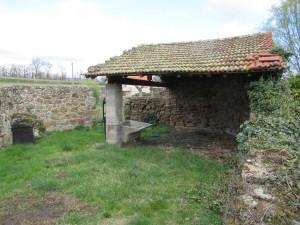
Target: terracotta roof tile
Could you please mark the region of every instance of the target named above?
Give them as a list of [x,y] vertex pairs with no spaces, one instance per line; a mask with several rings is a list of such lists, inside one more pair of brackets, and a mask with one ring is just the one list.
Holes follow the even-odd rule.
[[282,57],[268,52],[273,48],[273,43],[272,34],[270,32],[229,38],[202,41],[175,43],[156,44],[142,45],[123,52],[123,55],[112,57],[103,64],[99,64],[89,67],[86,76],[107,76],[137,74],[146,74],[183,73],[217,73],[240,72],[265,71],[280,71],[286,68],[286,64]]

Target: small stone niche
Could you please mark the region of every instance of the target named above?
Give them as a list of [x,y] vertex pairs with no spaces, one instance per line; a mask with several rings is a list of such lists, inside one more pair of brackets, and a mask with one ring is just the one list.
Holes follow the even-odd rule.
[[34,142],[33,130],[33,126],[29,124],[15,123],[12,126],[12,130],[13,144],[29,144]]
[[11,122],[12,140],[13,144],[25,144],[34,143],[34,138],[42,137],[44,134],[46,130],[41,120],[37,119],[37,116],[33,115],[25,114],[14,114],[12,117]]

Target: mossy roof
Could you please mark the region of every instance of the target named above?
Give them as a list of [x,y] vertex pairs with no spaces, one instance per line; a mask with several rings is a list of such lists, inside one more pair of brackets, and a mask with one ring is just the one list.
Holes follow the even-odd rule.
[[138,75],[146,75],[186,73],[202,74],[209,73],[247,73],[257,71],[281,71],[285,69],[287,65],[280,55],[270,54],[270,50],[274,47],[272,33],[269,32],[250,35],[219,39],[200,41],[171,43],[155,44],[144,44],[126,51],[124,51],[122,55],[113,57],[108,60],[104,63],[88,67],[88,73],[84,74],[88,77],[103,76]]

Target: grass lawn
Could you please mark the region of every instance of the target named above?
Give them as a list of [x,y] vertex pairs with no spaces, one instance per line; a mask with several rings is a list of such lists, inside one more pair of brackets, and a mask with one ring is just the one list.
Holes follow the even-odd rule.
[[[70,81],[60,80],[55,80],[37,79],[24,78],[6,77],[0,77],[0,85],[3,84],[47,84],[64,85],[70,85],[74,84]],[[75,84],[79,84],[81,82],[75,82]]]
[[[154,147],[134,144],[119,148],[104,143],[103,127],[84,128],[79,127],[73,130],[51,133],[45,137],[36,141],[34,145],[15,145],[0,150],[0,221],[8,218],[9,213],[16,215],[15,220],[23,213],[29,215],[34,211],[47,206],[49,211],[50,203],[54,203],[57,199],[69,203],[55,209],[58,216],[47,217],[49,221],[55,224],[221,224],[221,216],[207,205],[207,199],[214,191],[216,186],[222,185],[220,175],[226,168],[223,164],[206,159],[183,149],[176,149],[167,152]],[[165,132],[164,129],[151,128],[144,136]],[[27,218],[29,222],[33,218]],[[41,218],[43,214],[38,214]],[[67,208],[64,212],[63,207]]]

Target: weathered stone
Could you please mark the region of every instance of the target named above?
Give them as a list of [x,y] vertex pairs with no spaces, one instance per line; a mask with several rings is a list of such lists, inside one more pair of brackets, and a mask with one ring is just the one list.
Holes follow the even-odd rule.
[[297,220],[292,220],[291,223],[293,225],[300,225],[300,222],[296,221]]
[[118,84],[114,83],[116,84],[107,84],[106,87],[106,142],[110,144],[114,144],[118,146],[122,145],[122,84]]
[[234,76],[229,76],[225,79],[221,77],[215,76],[208,79],[204,78],[198,78],[186,80],[170,86],[169,92],[169,96],[155,97],[133,97],[126,99],[127,103],[125,106],[125,118],[143,121],[144,116],[150,111],[154,111],[158,115],[162,115],[159,119],[158,123],[166,125],[186,126],[198,128],[204,128],[220,130],[224,131],[229,130],[233,133],[237,134],[241,123],[248,119],[250,115],[249,100],[247,94],[247,88],[249,85],[250,79],[244,76]]
[[72,128],[78,125],[89,125],[94,124],[96,116],[96,104],[91,87],[81,86],[72,87],[70,86],[48,86],[40,85],[42,86],[16,85],[6,86],[0,87],[0,97],[1,101],[0,110],[0,122],[1,132],[6,134],[0,139],[0,147],[12,143],[12,138],[11,127],[12,123],[11,119],[14,114],[27,114],[38,117],[37,119],[42,120],[47,131],[54,131],[68,129]]
[[91,96],[87,98],[86,101],[86,105],[91,106],[92,106],[96,105],[96,101],[95,97]]
[[258,204],[252,197],[247,195],[243,195],[242,198],[244,204],[251,208],[256,208]]
[[3,137],[3,146],[6,146],[12,144],[12,136],[8,134],[5,134]]
[[254,193],[256,197],[264,200],[271,200],[273,198],[272,195],[264,193],[264,190],[261,188],[256,188],[255,190],[254,188]]

